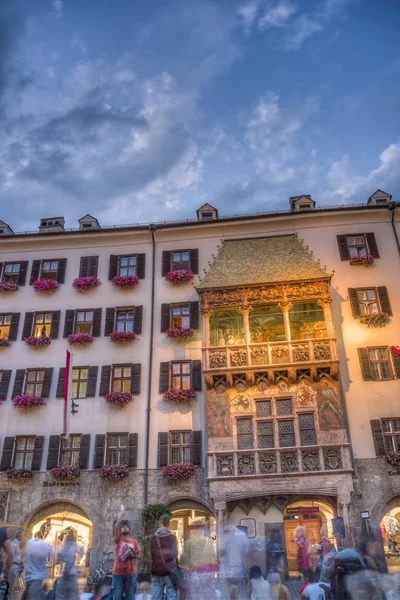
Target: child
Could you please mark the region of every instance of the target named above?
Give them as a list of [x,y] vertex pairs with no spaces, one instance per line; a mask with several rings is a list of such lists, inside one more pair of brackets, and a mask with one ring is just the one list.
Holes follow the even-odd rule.
[[250,581],[248,585],[248,595],[251,600],[271,600],[270,590],[270,586],[268,582],[263,579],[261,570],[259,566],[255,565],[250,568]]
[[151,600],[152,596],[151,591],[151,585],[149,582],[145,581],[141,581],[138,585],[136,593],[136,600]]

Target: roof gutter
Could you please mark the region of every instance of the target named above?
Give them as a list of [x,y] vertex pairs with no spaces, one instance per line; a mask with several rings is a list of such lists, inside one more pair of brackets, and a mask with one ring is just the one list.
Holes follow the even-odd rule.
[[392,202],[390,202],[387,206],[388,208],[391,212],[391,222],[392,228],[396,243],[399,254],[400,254],[400,244],[399,239],[395,225],[394,220],[395,213],[395,209],[400,205],[400,203]]

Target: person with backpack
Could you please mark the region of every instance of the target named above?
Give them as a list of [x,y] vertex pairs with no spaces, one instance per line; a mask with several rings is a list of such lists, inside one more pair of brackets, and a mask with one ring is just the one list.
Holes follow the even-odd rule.
[[167,600],[177,600],[177,591],[178,581],[176,576],[178,567],[178,558],[177,541],[175,535],[170,532],[169,528],[171,519],[170,515],[165,514],[160,517],[160,526],[151,539],[152,573],[152,600],[163,600],[164,588],[166,591]]
[[71,528],[66,535],[60,553],[60,559],[63,564],[63,569],[62,574],[58,581],[56,595],[56,600],[78,600],[79,595],[78,591],[77,570],[76,565],[77,557],[82,557],[82,550],[78,545],[76,541],[76,537],[74,532]]

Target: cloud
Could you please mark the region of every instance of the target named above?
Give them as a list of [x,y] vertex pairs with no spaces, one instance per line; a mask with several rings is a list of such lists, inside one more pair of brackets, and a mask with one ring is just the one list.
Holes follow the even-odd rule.
[[54,12],[57,18],[59,19],[63,18],[63,4],[62,0],[53,0],[52,4]]
[[306,40],[314,34],[322,31],[323,27],[322,23],[316,20],[311,19],[306,15],[302,15],[295,20],[285,38],[284,47],[287,50],[299,50]]
[[[20,68],[16,63],[14,53],[17,47],[18,41],[23,31],[24,23],[20,15],[11,3],[5,2],[0,4],[0,106],[3,97],[7,90],[12,87],[21,80],[21,73]],[[1,105],[0,107],[0,115],[1,113]]]
[[291,2],[282,1],[272,6],[268,6],[264,14],[260,18],[258,22],[258,26],[261,31],[272,28],[278,28],[286,26],[291,18],[297,10],[297,9]]
[[239,18],[242,22],[243,28],[246,35],[250,34],[254,23],[256,19],[259,8],[259,1],[253,1],[239,7],[237,13]]
[[75,31],[71,39],[70,44],[70,48],[73,50],[79,50],[85,58],[86,57],[88,56],[88,50],[86,45],[84,44],[77,31]]

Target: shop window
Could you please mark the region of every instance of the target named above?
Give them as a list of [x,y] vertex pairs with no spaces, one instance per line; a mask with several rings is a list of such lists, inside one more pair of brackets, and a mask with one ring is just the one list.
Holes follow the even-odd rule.
[[132,309],[130,310],[117,310],[116,315],[116,330],[120,332],[134,332],[134,310]]
[[124,392],[130,392],[131,390],[132,368],[130,364],[125,366],[114,366],[112,373],[112,391],[117,392],[117,391]]
[[326,327],[325,323],[324,310],[315,302],[310,302],[308,303],[296,303],[289,309],[289,319],[291,335],[291,340],[310,339],[314,339],[327,337]]
[[210,319],[210,338],[212,346],[221,346],[243,344],[244,342],[244,327],[243,314],[237,310],[215,310]]
[[17,437],[16,440],[14,460],[14,468],[19,469],[24,469],[31,470],[34,450],[35,442],[35,437]]
[[121,464],[128,464],[128,434],[107,434],[106,464],[110,465]]
[[171,305],[171,326],[175,328],[175,327],[180,328],[190,328],[190,304],[185,304],[181,305]]
[[88,367],[78,368],[72,368],[72,399],[81,399],[87,397],[88,371],[89,371]]
[[118,273],[121,276],[136,276],[137,272],[137,259],[136,255],[132,256],[119,256]]
[[26,385],[25,392],[31,394],[42,396],[43,384],[44,383],[45,371],[44,369],[39,369],[37,370],[28,370],[26,380]]
[[71,435],[68,437],[61,437],[61,465],[71,465],[79,468],[80,462],[80,457],[81,435]]
[[175,431],[170,433],[170,462],[172,463],[191,462],[192,444],[192,431],[177,432]]
[[250,313],[249,318],[250,335],[252,343],[282,341],[286,340],[283,312],[275,305],[255,307]]
[[253,422],[252,418],[246,418],[238,418],[236,421],[237,427],[237,431],[238,449],[250,449],[254,447],[253,426]]
[[76,311],[75,333],[84,333],[91,334],[92,332],[94,316],[94,310],[88,310],[80,311]]
[[0,338],[4,338],[8,339],[9,335],[10,328],[12,315],[10,314],[1,314],[0,317]]
[[172,389],[191,389],[191,363],[187,361],[185,362],[173,362],[171,365],[171,377]]
[[43,337],[49,337],[50,335],[52,320],[52,312],[48,313],[36,313],[35,318],[33,331],[33,335],[38,338]]

